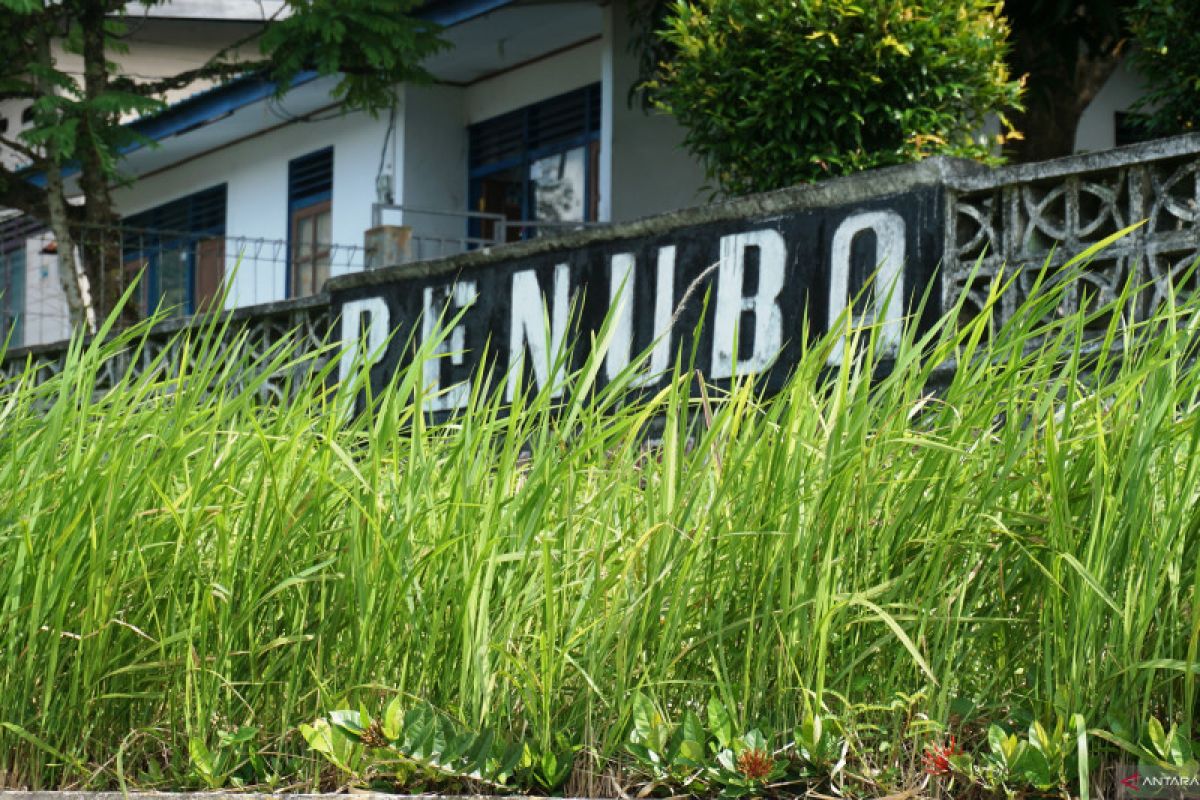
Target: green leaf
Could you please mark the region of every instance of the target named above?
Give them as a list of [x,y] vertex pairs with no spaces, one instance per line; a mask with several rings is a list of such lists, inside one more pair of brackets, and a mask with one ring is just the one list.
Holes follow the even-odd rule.
[[716,739],[719,748],[729,748],[734,739],[733,722],[725,706],[716,696],[711,696],[707,706],[708,729]]
[[1193,752],[1190,740],[1183,729],[1173,725],[1169,738],[1169,753],[1171,762],[1177,766],[1184,766],[1193,760]]
[[1151,717],[1148,722],[1147,727],[1147,731],[1152,745],[1159,758],[1170,761],[1170,748],[1166,734],[1159,720],[1155,717]]
[[649,743],[655,741],[655,735],[662,722],[661,717],[652,701],[639,691],[633,698],[633,734],[639,742]]
[[189,757],[193,766],[199,774],[207,780],[214,778],[215,766],[213,755],[203,740],[198,737],[190,737],[188,741]]
[[403,709],[399,696],[392,698],[386,707],[383,714],[382,727],[383,733],[386,738],[393,742],[400,738],[403,722]]
[[352,736],[358,739],[365,731],[366,725],[360,712],[355,710],[343,710],[331,711],[328,716],[330,724]]
[[702,766],[707,754],[705,745],[708,738],[700,718],[689,708],[684,713],[679,730],[680,734],[680,741],[678,749],[678,759],[685,767],[698,768]]

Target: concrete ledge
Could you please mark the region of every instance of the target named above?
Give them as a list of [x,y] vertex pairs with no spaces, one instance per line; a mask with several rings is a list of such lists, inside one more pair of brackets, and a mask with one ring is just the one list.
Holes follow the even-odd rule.
[[1011,184],[1067,177],[1078,174],[1120,168],[1142,163],[1190,155],[1200,155],[1200,134],[1185,134],[1107,150],[1073,155],[1047,161],[1013,165],[981,170],[971,174],[964,171],[947,176],[946,185],[957,191],[967,192],[983,190]]
[[[198,326],[214,318],[222,320],[229,319],[235,322],[280,316],[310,309],[327,310],[330,306],[329,294],[322,292],[301,298],[244,306],[235,309],[210,312],[164,320],[152,327],[148,333],[149,338],[166,337],[183,330]],[[70,340],[59,341],[15,348],[4,353],[0,363],[5,364],[26,359],[31,356],[36,360],[41,356],[59,357],[67,350]]]

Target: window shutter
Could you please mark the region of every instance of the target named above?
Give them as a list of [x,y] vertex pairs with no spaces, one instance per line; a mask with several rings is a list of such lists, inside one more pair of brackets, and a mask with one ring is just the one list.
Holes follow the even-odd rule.
[[288,169],[288,194],[289,204],[310,202],[328,198],[332,191],[333,175],[333,148],[329,147],[290,161]]

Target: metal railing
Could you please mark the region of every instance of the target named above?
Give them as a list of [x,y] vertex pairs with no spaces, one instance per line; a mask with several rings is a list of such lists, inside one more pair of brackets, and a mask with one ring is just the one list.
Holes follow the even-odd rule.
[[375,203],[372,208],[372,228],[378,228],[386,224],[406,226],[410,232],[406,241],[393,258],[387,258],[377,266],[391,266],[386,262],[408,263],[458,255],[475,249],[496,247],[517,241],[562,234],[607,224],[594,222],[551,220],[510,220],[502,214],[476,211],[451,211],[404,205]]
[[[80,226],[73,229],[77,273],[85,305],[92,309],[89,322],[106,315],[133,286],[129,301],[118,324],[126,324],[155,311],[181,318],[220,304],[227,308],[261,305],[303,296],[332,276],[364,268],[363,247],[330,243],[294,251],[285,240],[206,233],[117,227],[99,228]],[[71,316],[60,277],[58,243],[51,232],[44,230],[14,230],[0,236],[0,341],[9,336],[9,348],[61,341],[69,337]]]

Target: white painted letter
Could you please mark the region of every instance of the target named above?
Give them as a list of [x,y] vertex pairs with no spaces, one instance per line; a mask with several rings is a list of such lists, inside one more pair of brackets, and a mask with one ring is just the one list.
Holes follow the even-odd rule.
[[[379,296],[343,303],[341,311],[341,339],[342,351],[339,363],[339,381],[346,382],[360,365],[372,365],[381,358],[385,342],[390,331],[390,315],[385,301]],[[362,337],[362,318],[365,313],[369,318],[366,338]]]
[[[880,353],[893,353],[901,340],[903,329],[904,279],[903,267],[906,256],[906,230],[903,218],[894,211],[874,211],[852,215],[841,223],[834,234],[831,250],[828,324],[829,330],[837,325],[850,299],[851,244],[857,234],[869,229],[876,235],[875,273],[870,292],[874,308],[852,321],[853,325],[868,325],[878,321],[881,325],[877,340]],[[846,337],[842,336],[835,344],[828,361],[831,366],[842,363]]]
[[546,342],[547,306],[534,270],[525,270],[514,274],[512,279],[510,340],[509,345],[509,372],[506,390],[507,399],[511,401],[515,394],[517,383],[523,379],[526,345],[530,351],[535,379],[539,387],[552,386],[552,397],[561,396],[563,374],[566,364],[560,364],[554,375],[550,375],[554,359],[559,356],[565,341],[569,310],[570,269],[566,263],[555,266],[552,308],[549,314],[550,342]]
[[[724,378],[763,371],[774,362],[782,345],[782,313],[777,301],[783,287],[787,250],[783,236],[773,228],[721,237],[713,339],[711,378]],[[743,312],[754,313],[753,350],[748,359],[738,360],[734,350],[736,338],[747,332],[736,330]],[[759,248],[758,285],[756,295],[744,296],[746,250],[751,247]]]
[[[607,378],[611,381],[629,364],[633,343],[633,310],[636,278],[635,259],[631,252],[613,255],[610,262],[610,312],[615,314],[613,333],[605,362]],[[632,379],[631,384],[636,387],[650,384],[666,371],[669,365],[671,337],[669,327],[674,299],[674,276],[676,249],[673,244],[659,248],[657,255],[654,322],[655,338],[648,371]]]
[[443,331],[439,332],[439,327],[458,314],[460,310],[473,304],[478,297],[477,284],[473,281],[464,281],[449,287],[439,287],[436,292],[433,287],[425,287],[422,321],[422,341],[427,342],[440,333],[441,337],[429,358],[424,362],[425,410],[430,412],[456,410],[465,405],[470,395],[471,384],[469,379],[461,381],[445,390],[441,391],[441,370],[443,358],[448,357],[452,365],[461,366],[464,362],[465,338],[465,326],[458,324],[447,334]]

